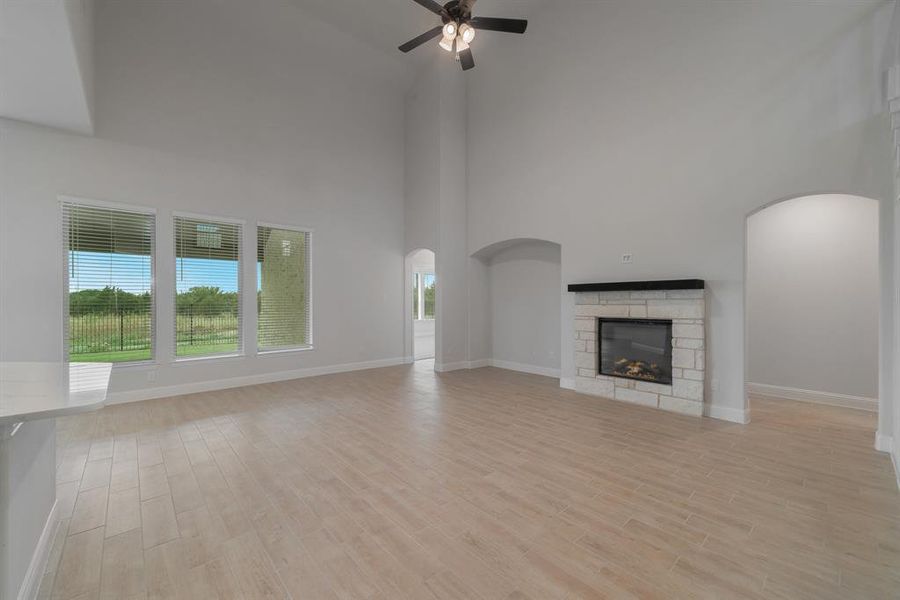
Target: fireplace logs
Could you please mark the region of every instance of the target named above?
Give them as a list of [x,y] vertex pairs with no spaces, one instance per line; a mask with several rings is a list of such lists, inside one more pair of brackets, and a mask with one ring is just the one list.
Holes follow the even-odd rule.
[[624,357],[617,359],[614,363],[614,367],[613,372],[618,375],[638,379],[650,381],[659,381],[662,377],[662,369],[655,363],[649,363],[639,360],[632,360]]

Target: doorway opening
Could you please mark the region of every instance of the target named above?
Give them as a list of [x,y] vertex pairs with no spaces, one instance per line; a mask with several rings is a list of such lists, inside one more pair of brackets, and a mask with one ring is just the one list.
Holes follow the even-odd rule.
[[819,404],[868,411],[873,429],[878,414],[880,269],[879,264],[879,205],[877,200],[844,194],[820,194],[793,198],[771,204],[747,216],[746,276],[747,394],[765,412],[785,415],[802,407],[789,401]]
[[421,249],[411,253],[408,257],[407,262],[408,296],[408,322],[412,324],[410,328],[411,354],[414,361],[429,360],[435,359],[436,339],[436,287],[435,256],[434,252],[428,249]]

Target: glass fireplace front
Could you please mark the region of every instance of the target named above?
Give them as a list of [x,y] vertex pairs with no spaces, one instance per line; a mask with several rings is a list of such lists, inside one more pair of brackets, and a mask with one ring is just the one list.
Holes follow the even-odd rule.
[[600,318],[599,323],[598,346],[599,373],[603,375],[626,378],[662,384],[672,384],[672,320]]

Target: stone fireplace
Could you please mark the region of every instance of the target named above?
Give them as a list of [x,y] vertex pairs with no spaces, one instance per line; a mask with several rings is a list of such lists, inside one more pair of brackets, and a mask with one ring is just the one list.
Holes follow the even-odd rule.
[[705,371],[705,288],[703,280],[675,280],[668,281],[625,282],[569,285],[569,291],[577,294],[574,323],[576,380],[575,387],[579,392],[696,416],[703,414]]

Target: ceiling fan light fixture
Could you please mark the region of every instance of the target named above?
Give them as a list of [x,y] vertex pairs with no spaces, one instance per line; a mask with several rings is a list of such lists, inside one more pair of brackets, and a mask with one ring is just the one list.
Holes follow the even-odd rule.
[[469,49],[469,45],[464,38],[465,37],[459,36],[456,41],[456,53],[459,54],[459,53]]
[[443,27],[443,34],[445,38],[450,38],[452,39],[456,37],[458,31],[457,24],[452,21],[448,21]]
[[467,44],[471,44],[475,37],[475,28],[467,23],[463,23],[459,28],[459,34],[463,41]]
[[448,52],[452,52],[454,43],[455,37],[444,36],[439,43],[440,47]]

